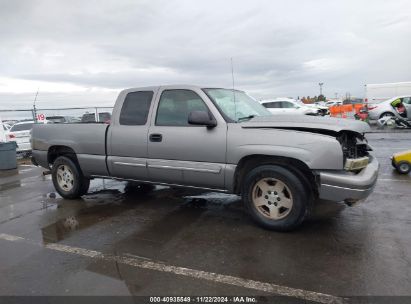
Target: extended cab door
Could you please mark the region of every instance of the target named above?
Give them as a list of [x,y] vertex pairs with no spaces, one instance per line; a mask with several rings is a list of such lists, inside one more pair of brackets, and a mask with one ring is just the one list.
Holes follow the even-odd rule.
[[[147,149],[148,119],[150,110],[153,104],[153,100],[158,89],[148,88],[150,89],[139,89],[139,91],[127,91],[123,93],[124,97],[120,95],[116,105],[115,113],[110,127],[107,141],[108,155],[107,162],[109,169],[110,175],[114,177],[141,180],[147,180],[148,173],[147,168]],[[121,99],[125,100],[121,103]]]
[[[217,126],[212,128],[188,124],[188,116],[191,111],[207,111],[215,117],[217,113],[211,102],[201,90],[179,89],[163,89],[158,92],[156,109],[152,114],[152,120],[149,130],[148,153],[149,157],[148,168],[150,180],[158,182],[211,188],[224,189],[224,173],[226,158],[226,142],[227,128],[226,123],[217,119]],[[215,111],[213,115],[211,110]]]

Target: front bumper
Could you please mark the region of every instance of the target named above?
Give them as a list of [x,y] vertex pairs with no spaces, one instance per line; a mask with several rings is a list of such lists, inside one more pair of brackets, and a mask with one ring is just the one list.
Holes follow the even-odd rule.
[[332,170],[324,171],[317,171],[320,183],[319,188],[319,198],[324,200],[337,201],[346,201],[352,203],[366,198],[373,190],[377,181],[378,175],[379,164],[376,158],[372,158],[368,165],[358,173],[346,171],[336,171]]

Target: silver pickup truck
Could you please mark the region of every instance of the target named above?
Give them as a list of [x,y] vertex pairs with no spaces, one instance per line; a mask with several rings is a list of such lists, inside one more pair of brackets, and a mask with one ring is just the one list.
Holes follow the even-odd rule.
[[206,88],[194,86],[159,86],[123,90],[118,96],[110,123],[36,124],[32,132],[33,163],[52,170],[52,180],[57,191],[63,198],[74,199],[88,192],[90,178],[108,178],[133,181],[143,184],[159,184],[175,186],[193,187],[242,195],[246,207],[253,219],[266,228],[283,231],[293,229],[302,223],[317,200],[344,201],[350,204],[366,198],[372,191],[377,180],[379,162],[372,156],[364,134],[370,129],[366,123],[333,118],[303,116],[273,115],[257,102],[242,91],[218,88]]

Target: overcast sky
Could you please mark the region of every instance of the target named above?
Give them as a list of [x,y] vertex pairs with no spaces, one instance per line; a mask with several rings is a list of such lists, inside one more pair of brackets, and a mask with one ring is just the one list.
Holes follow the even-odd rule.
[[30,106],[39,87],[38,105],[49,107],[112,104],[119,90],[127,87],[183,83],[213,86],[232,86],[230,61],[233,57],[236,87],[247,91],[257,98],[318,95],[318,82],[324,82],[324,92],[327,97],[349,93],[362,97],[365,83],[411,81],[411,1],[333,1],[329,0],[295,1],[209,1],[88,1],[24,1],[0,0],[0,109]]

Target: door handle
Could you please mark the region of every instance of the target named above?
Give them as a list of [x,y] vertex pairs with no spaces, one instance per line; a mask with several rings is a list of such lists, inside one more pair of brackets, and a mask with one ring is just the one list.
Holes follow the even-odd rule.
[[162,140],[162,134],[150,134],[149,139],[152,142],[161,142]]

